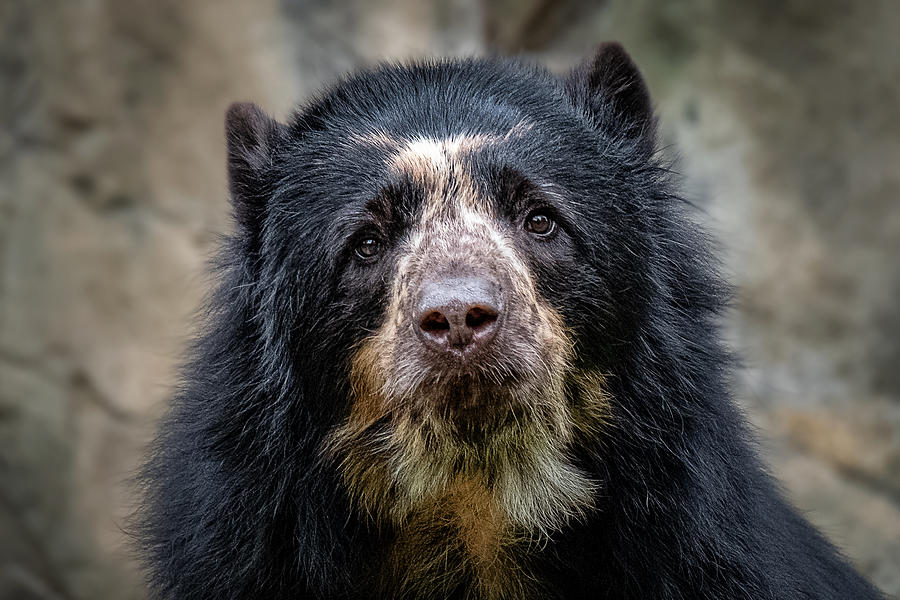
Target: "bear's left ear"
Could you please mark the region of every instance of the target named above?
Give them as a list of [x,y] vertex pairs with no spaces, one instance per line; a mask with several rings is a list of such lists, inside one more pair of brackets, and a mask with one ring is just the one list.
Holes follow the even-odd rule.
[[238,225],[246,231],[253,232],[258,229],[271,190],[273,155],[286,128],[267,115],[261,108],[252,103],[233,103],[226,112],[225,124],[227,147],[227,165],[229,184],[234,212]]
[[624,136],[635,143],[640,151],[649,156],[655,148],[656,122],[648,89],[637,67],[622,46],[616,42],[606,42],[598,46],[593,54],[573,69],[566,80],[566,88],[578,107],[582,108],[595,127],[613,137]]

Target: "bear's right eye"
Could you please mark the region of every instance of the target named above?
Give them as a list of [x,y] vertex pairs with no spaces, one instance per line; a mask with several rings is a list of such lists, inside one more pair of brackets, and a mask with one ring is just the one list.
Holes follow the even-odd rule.
[[367,237],[360,240],[356,245],[355,252],[358,257],[362,259],[370,259],[378,255],[381,249],[381,245],[378,239],[371,237]]

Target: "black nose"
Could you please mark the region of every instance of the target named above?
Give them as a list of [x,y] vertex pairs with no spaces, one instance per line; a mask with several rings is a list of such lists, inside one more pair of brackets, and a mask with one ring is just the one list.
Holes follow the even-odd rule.
[[419,332],[426,344],[438,351],[456,354],[470,353],[487,345],[496,335],[501,308],[498,285],[490,279],[479,277],[449,277],[444,279],[426,281],[422,288],[419,305]]

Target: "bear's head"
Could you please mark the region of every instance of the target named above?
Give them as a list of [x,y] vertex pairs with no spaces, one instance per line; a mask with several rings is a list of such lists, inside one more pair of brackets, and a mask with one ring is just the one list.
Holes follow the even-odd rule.
[[650,284],[641,263],[648,234],[640,227],[642,208],[656,201],[659,168],[653,164],[654,118],[644,82],[620,45],[606,44],[562,81],[536,66],[508,61],[468,61],[381,68],[343,81],[282,125],[251,104],[235,104],[227,114],[230,183],[238,225],[238,254],[251,291],[261,385],[276,385],[313,416],[297,425],[320,431],[316,453],[336,468],[353,504],[368,518],[390,527],[413,523],[424,516],[478,514],[480,535],[491,529],[545,534],[590,509],[599,484],[570,451],[578,439],[598,440],[611,412],[606,383],[618,345],[626,343],[645,310],[642,296]]

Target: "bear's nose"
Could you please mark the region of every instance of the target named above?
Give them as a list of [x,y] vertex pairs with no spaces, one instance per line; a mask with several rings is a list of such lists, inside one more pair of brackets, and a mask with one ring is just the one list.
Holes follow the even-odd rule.
[[502,307],[499,295],[499,286],[493,280],[482,277],[449,277],[435,280],[428,280],[423,284],[419,304],[419,334],[428,346],[440,352],[458,355],[469,354],[486,346],[494,337],[498,329],[498,321]]

